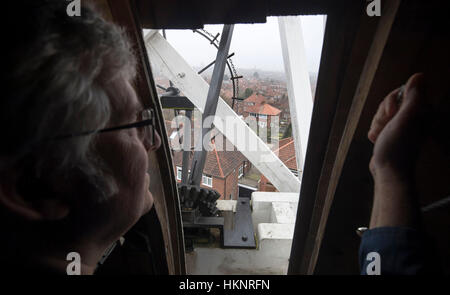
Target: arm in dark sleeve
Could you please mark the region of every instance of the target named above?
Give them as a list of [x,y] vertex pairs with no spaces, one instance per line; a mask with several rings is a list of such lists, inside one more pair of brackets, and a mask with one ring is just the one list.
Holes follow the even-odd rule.
[[381,227],[368,230],[363,234],[359,252],[359,257],[361,274],[365,274],[370,273],[374,266],[374,259],[379,259],[380,275],[401,275],[430,274],[439,273],[439,269],[435,251],[431,239],[422,232],[413,228],[403,227]]

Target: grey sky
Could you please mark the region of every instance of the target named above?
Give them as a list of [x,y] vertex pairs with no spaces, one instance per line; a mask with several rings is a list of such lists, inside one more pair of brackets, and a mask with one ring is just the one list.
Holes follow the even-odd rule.
[[[266,24],[239,24],[235,25],[230,51],[236,53],[233,58],[233,62],[237,68],[256,69],[275,71],[284,71],[279,33],[278,22],[276,17],[269,17]],[[194,34],[191,30],[166,30],[167,39],[182,56],[193,66],[203,66],[214,60],[217,52],[213,46],[205,39],[198,34]],[[309,72],[317,72],[319,67],[323,38],[323,30],[324,20],[323,16],[302,16],[303,33]],[[208,25],[204,28],[214,35],[222,30],[222,25]]]

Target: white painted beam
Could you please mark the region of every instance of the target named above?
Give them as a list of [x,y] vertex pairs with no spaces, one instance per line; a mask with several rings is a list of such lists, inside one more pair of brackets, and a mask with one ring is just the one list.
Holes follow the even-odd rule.
[[[281,43],[284,64],[287,81],[288,96],[293,136],[296,153],[297,166],[300,171],[303,171],[304,159],[307,147],[313,105],[313,101],[304,45],[303,35],[300,16],[287,16],[278,18]],[[299,173],[300,180],[303,173]]]
[[[214,124],[217,129],[254,165],[280,192],[300,192],[300,182],[284,164],[256,134],[231,108],[222,98],[219,98]],[[174,83],[186,97],[188,97],[199,110],[203,112],[206,101],[209,85],[178,53],[160,34],[152,31],[145,36],[145,41],[149,58],[152,64],[162,71],[163,75]],[[248,141],[256,143],[256,151],[248,149]],[[232,125],[238,130],[232,130]]]

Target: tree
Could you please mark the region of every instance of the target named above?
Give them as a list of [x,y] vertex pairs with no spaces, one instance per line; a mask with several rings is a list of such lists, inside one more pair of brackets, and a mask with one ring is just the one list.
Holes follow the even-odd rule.
[[292,137],[292,123],[290,123],[286,129],[283,135],[283,139],[285,138]]
[[253,94],[253,89],[249,88],[246,88],[244,92],[244,98],[247,98]]
[[258,72],[254,72],[253,77],[257,79],[259,79],[259,75]]

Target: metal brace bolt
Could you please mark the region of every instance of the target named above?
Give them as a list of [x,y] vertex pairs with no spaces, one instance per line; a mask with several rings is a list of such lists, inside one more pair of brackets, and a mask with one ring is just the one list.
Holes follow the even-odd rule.
[[185,73],[181,72],[180,74],[179,72],[177,76],[180,78],[184,78],[185,77]]

